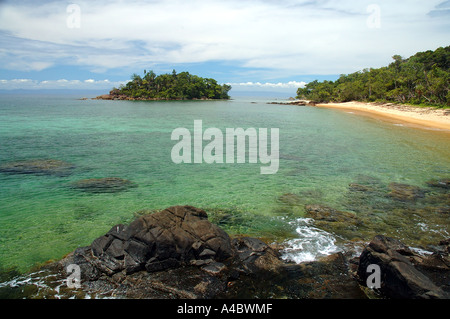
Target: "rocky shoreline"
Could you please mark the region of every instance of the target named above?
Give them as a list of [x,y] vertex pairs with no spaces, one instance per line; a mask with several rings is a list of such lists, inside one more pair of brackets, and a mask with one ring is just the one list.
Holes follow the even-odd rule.
[[[24,280],[29,285],[21,290],[28,290],[28,298],[114,298],[137,299],[225,299],[235,298],[246,299],[260,298],[291,299],[355,299],[378,298],[436,299],[448,299],[450,295],[450,239],[429,248],[432,253],[420,254],[395,239],[380,235],[375,236],[358,257],[352,252],[339,252],[315,261],[297,264],[280,259],[281,246],[265,243],[258,238],[244,237],[232,238],[223,230],[210,222],[205,211],[191,206],[174,206],[161,211],[141,216],[128,225],[116,225],[106,234],[94,240],[90,246],[78,248],[59,261],[47,264],[35,272],[38,285],[32,286],[33,278]],[[377,264],[380,270],[380,286],[376,289],[366,288],[371,276],[367,266]],[[81,282],[78,288],[68,288],[69,278],[74,279],[72,270],[78,268]],[[323,215],[318,207],[310,210]],[[346,219],[352,216],[341,216]]]
[[[176,101],[187,100],[189,99],[178,98],[174,99],[166,98],[152,98],[136,97],[132,97],[127,95],[121,94],[104,94],[91,99],[94,100],[120,100],[141,101]],[[219,99],[200,98],[202,99],[190,99],[193,100],[209,100],[207,101],[216,100],[221,100]],[[86,100],[89,98],[82,98],[82,100]],[[224,100],[228,100],[226,99],[221,99]]]

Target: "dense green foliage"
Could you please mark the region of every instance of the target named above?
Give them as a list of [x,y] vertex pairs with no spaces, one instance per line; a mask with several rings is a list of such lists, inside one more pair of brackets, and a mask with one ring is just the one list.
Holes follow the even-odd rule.
[[232,88],[228,85],[219,85],[216,80],[208,78],[204,78],[184,72],[177,74],[175,70],[170,74],[162,74],[157,76],[152,70],[148,72],[144,70],[144,76],[133,74],[130,81],[126,84],[112,90],[110,94],[115,96],[124,95],[132,98],[151,99],[166,99],[170,100],[179,99],[229,99],[228,91]]
[[345,102],[354,100],[371,102],[377,101],[446,107],[450,106],[450,46],[432,51],[420,52],[409,58],[405,59],[398,55],[393,56],[394,61],[389,66],[376,69],[368,69],[347,75],[341,75],[339,80],[318,82],[317,80],[309,83],[303,88],[299,88],[297,92],[297,98],[312,100],[318,102]]

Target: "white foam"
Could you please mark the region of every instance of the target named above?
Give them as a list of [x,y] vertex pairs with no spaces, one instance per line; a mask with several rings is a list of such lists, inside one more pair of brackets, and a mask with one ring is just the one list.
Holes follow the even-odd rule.
[[282,252],[282,260],[291,261],[298,263],[313,261],[320,257],[326,256],[341,251],[335,244],[336,240],[332,234],[317,228],[313,226],[314,219],[304,218],[300,218],[290,223],[296,225],[296,231],[298,235],[298,238],[292,239],[285,243],[286,247]]
[[430,255],[434,253],[433,252],[425,250],[421,248],[413,247],[409,247],[410,249],[411,250],[416,253],[422,256]]

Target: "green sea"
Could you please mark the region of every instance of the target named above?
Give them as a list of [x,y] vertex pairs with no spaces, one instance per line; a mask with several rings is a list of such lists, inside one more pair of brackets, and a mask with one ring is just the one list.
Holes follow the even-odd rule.
[[[300,262],[337,250],[350,242],[368,241],[375,232],[396,237],[415,247],[423,247],[449,237],[449,190],[428,186],[427,181],[450,177],[450,133],[441,131],[412,128],[403,125],[332,109],[268,104],[274,99],[238,98],[227,101],[124,101],[82,100],[72,95],[24,95],[2,94],[0,98],[0,164],[33,159],[53,159],[71,163],[75,167],[66,175],[0,173],[0,270],[26,272],[34,266],[52,259],[59,259],[78,247],[88,245],[116,224],[129,222],[144,210],[155,211],[175,205],[190,205],[205,209],[211,221],[219,225],[232,235],[250,235],[286,245],[285,258]],[[184,127],[193,132],[194,120],[202,120],[203,128],[215,127],[225,132],[226,128],[279,128],[280,163],[278,173],[271,175],[260,175],[261,163],[209,164],[174,164],[171,159],[171,151],[176,142],[170,139],[173,129]],[[323,229],[305,217],[305,205],[323,205],[350,212],[364,219],[366,227],[350,234],[346,231]],[[115,177],[131,180],[137,187],[115,192],[85,192],[70,186],[80,179]],[[418,187],[422,193],[417,199],[403,201],[389,196],[391,182]]]

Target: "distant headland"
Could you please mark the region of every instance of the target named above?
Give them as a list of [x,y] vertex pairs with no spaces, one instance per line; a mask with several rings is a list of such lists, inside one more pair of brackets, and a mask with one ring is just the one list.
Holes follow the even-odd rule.
[[214,79],[210,78],[204,78],[184,72],[178,73],[174,70],[171,74],[162,74],[157,76],[152,70],[148,72],[144,69],[144,76],[133,74],[130,81],[124,85],[122,85],[118,88],[114,88],[107,94],[96,97],[95,99],[112,100],[205,100],[230,99],[228,93],[231,89],[231,86],[225,84],[221,85]]
[[450,46],[438,48],[434,51],[419,52],[409,58],[405,59],[398,55],[392,57],[394,61],[389,66],[378,68],[368,68],[361,71],[346,75],[341,75],[338,80],[320,82],[316,80],[297,90],[297,99],[308,100],[318,103],[338,103],[355,101],[364,102],[393,103],[407,104],[430,107],[445,108],[450,108]]

